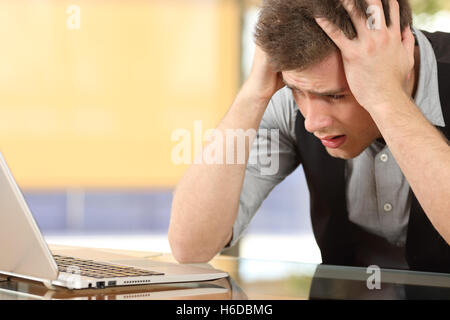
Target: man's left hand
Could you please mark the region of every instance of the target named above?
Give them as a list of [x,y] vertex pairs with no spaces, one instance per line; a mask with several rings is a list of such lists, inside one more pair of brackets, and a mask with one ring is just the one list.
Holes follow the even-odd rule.
[[356,29],[357,36],[351,40],[347,38],[343,31],[324,18],[316,18],[317,23],[334,42],[341,51],[346,76],[350,89],[357,100],[369,113],[378,106],[388,105],[394,101],[396,97],[407,92],[407,85],[410,81],[414,71],[414,50],[415,40],[409,25],[401,32],[398,0],[389,0],[391,25],[387,27],[381,0],[367,0],[368,6],[368,13],[372,14],[368,19],[355,12],[355,0],[341,0],[343,6],[348,13]]

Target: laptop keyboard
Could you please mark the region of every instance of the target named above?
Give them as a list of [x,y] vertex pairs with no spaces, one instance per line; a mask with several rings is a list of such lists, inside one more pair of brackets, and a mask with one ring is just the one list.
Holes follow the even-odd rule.
[[58,255],[53,255],[58,267],[59,271],[64,272],[77,273],[78,271],[81,276],[86,276],[96,278],[130,277],[148,276],[157,275],[164,275],[164,273],[140,269],[124,266],[115,265],[77,258]]

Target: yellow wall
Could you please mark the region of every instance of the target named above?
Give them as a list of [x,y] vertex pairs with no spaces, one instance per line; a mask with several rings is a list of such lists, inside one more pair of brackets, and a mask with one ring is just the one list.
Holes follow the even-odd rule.
[[[169,187],[175,184],[187,167],[171,164],[171,149],[176,143],[170,140],[172,131],[178,128],[193,129],[193,120],[203,120],[204,127],[215,127],[231,103],[239,84],[239,12],[235,1],[191,0],[132,1],[62,0],[34,1],[9,0],[0,2],[0,102],[0,148],[20,186],[27,188],[102,187]],[[81,30],[70,30],[65,26],[69,15],[65,11],[72,4],[80,5],[81,13]]]

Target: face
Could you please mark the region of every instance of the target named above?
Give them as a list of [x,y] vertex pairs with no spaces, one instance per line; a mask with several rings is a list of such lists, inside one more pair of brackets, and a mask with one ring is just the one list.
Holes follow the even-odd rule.
[[349,89],[344,70],[342,59],[339,52],[335,52],[319,63],[304,70],[283,71],[282,75],[285,83],[292,91],[295,100],[305,120],[305,129],[315,135],[322,143],[331,156],[344,159],[350,159],[357,156],[377,138],[382,136],[369,114],[356,100]]

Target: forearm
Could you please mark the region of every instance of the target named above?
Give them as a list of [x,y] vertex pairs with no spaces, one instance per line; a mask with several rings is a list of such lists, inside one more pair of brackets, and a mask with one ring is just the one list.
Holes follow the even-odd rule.
[[397,162],[409,183],[416,197],[433,225],[445,240],[450,244],[450,147],[447,140],[421,113],[408,96],[402,94],[396,98],[392,104],[373,108],[370,112],[379,129]]
[[[244,179],[250,148],[253,141],[251,138],[246,140],[244,150],[238,150],[239,145],[233,139],[233,143],[227,143],[226,130],[242,129],[244,131],[251,129],[256,132],[258,128],[265,110],[269,101],[252,96],[251,91],[244,86],[236,98],[230,109],[217,128],[223,136],[223,164],[208,164],[204,161],[191,165],[179,183],[174,194],[169,232],[169,239],[174,256],[181,262],[197,262],[210,260],[215,254],[225,246],[230,239],[233,225],[238,212],[240,195]],[[236,163],[235,159],[238,152],[245,152],[245,163]],[[227,152],[232,153],[234,155],[232,163],[227,163]],[[204,154],[208,149],[209,143],[204,145]]]

